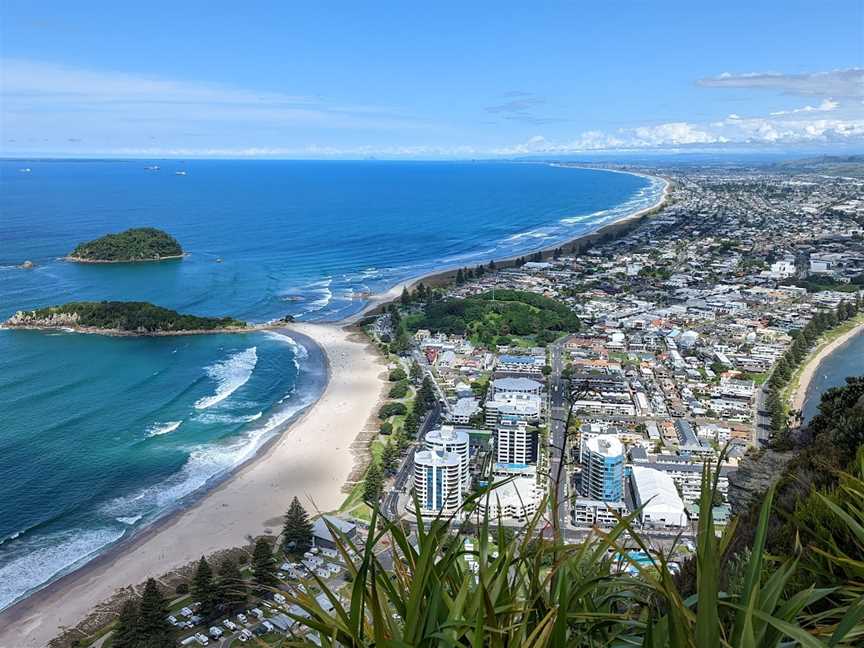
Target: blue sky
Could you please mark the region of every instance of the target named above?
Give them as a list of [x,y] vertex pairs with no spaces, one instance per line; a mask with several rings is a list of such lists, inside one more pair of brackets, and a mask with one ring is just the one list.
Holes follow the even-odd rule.
[[864,0],[812,2],[505,2],[307,2],[87,2],[0,0],[1,154],[215,157],[490,157],[606,151],[733,150],[864,150]]

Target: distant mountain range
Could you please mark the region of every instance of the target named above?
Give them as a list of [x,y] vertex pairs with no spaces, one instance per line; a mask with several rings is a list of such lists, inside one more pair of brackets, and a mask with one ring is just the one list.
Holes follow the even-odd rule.
[[864,177],[864,155],[855,154],[851,155],[834,156],[829,155],[778,162],[771,166],[785,171],[816,173],[827,175],[858,177]]

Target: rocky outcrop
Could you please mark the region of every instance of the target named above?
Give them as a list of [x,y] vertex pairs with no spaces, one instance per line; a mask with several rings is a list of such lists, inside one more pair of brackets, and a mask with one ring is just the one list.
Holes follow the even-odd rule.
[[795,452],[789,451],[762,450],[750,452],[740,461],[736,473],[730,477],[728,496],[732,511],[736,515],[749,510],[754,502],[761,501],[764,494],[783,474],[787,465],[794,456]]
[[79,324],[79,313],[70,313],[56,312],[46,316],[39,316],[33,311],[18,311],[5,322],[5,326],[16,327],[49,328],[63,328],[74,327]]

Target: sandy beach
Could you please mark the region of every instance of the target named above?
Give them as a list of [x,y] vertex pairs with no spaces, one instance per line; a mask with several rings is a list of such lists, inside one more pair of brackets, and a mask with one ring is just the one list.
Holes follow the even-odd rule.
[[845,344],[858,334],[864,331],[864,321],[818,349],[817,353],[811,357],[803,369],[798,379],[798,383],[792,396],[791,407],[796,410],[803,410],[809,385],[817,371],[822,360]]
[[351,444],[371,423],[385,387],[384,361],[359,334],[336,325],[294,324],[289,328],[309,337],[323,349],[328,360],[330,378],[321,398],[266,450],[189,509],[178,513],[122,548],[61,579],[0,614],[0,648],[40,648],[57,635],[62,627],[75,626],[98,604],[120,589],[162,574],[218,550],[244,545],[248,536],[278,530],[292,496],[298,496],[308,510],[330,511],[339,508],[345,496],[341,491],[355,464]]
[[[444,284],[457,272],[455,266],[407,280],[371,297],[363,311],[337,324],[294,324],[284,327],[309,337],[323,349],[328,361],[331,376],[321,398],[270,446],[196,504],[155,525],[128,544],[106,554],[0,613],[0,648],[39,648],[59,634],[63,627],[75,627],[96,606],[121,589],[158,576],[217,551],[246,544],[248,537],[280,529],[285,510],[295,494],[309,510],[330,511],[339,508],[345,496],[341,490],[356,463],[350,446],[369,426],[375,426],[374,415],[385,393],[385,363],[365,338],[345,328],[399,297],[405,287],[411,288],[421,281],[434,285]],[[578,247],[577,252],[602,236],[619,234],[650,213],[663,208],[670,194],[671,184],[663,178],[665,186],[656,203],[572,239],[540,250],[548,258],[557,247]],[[495,260],[500,268],[512,264],[517,257]]]

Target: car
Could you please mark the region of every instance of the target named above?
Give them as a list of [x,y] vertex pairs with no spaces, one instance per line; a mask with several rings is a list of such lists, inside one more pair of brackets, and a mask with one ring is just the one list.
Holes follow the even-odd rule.
[[201,633],[196,633],[195,638],[198,642],[200,644],[205,646],[209,644],[209,638],[205,635]]
[[209,628],[209,634],[213,639],[217,639],[224,634],[223,630],[217,626],[213,626]]
[[234,631],[237,629],[237,625],[228,619],[225,619],[222,623],[223,626],[229,630]]
[[242,623],[245,624],[248,622],[248,618],[245,614],[239,613],[236,618]]

